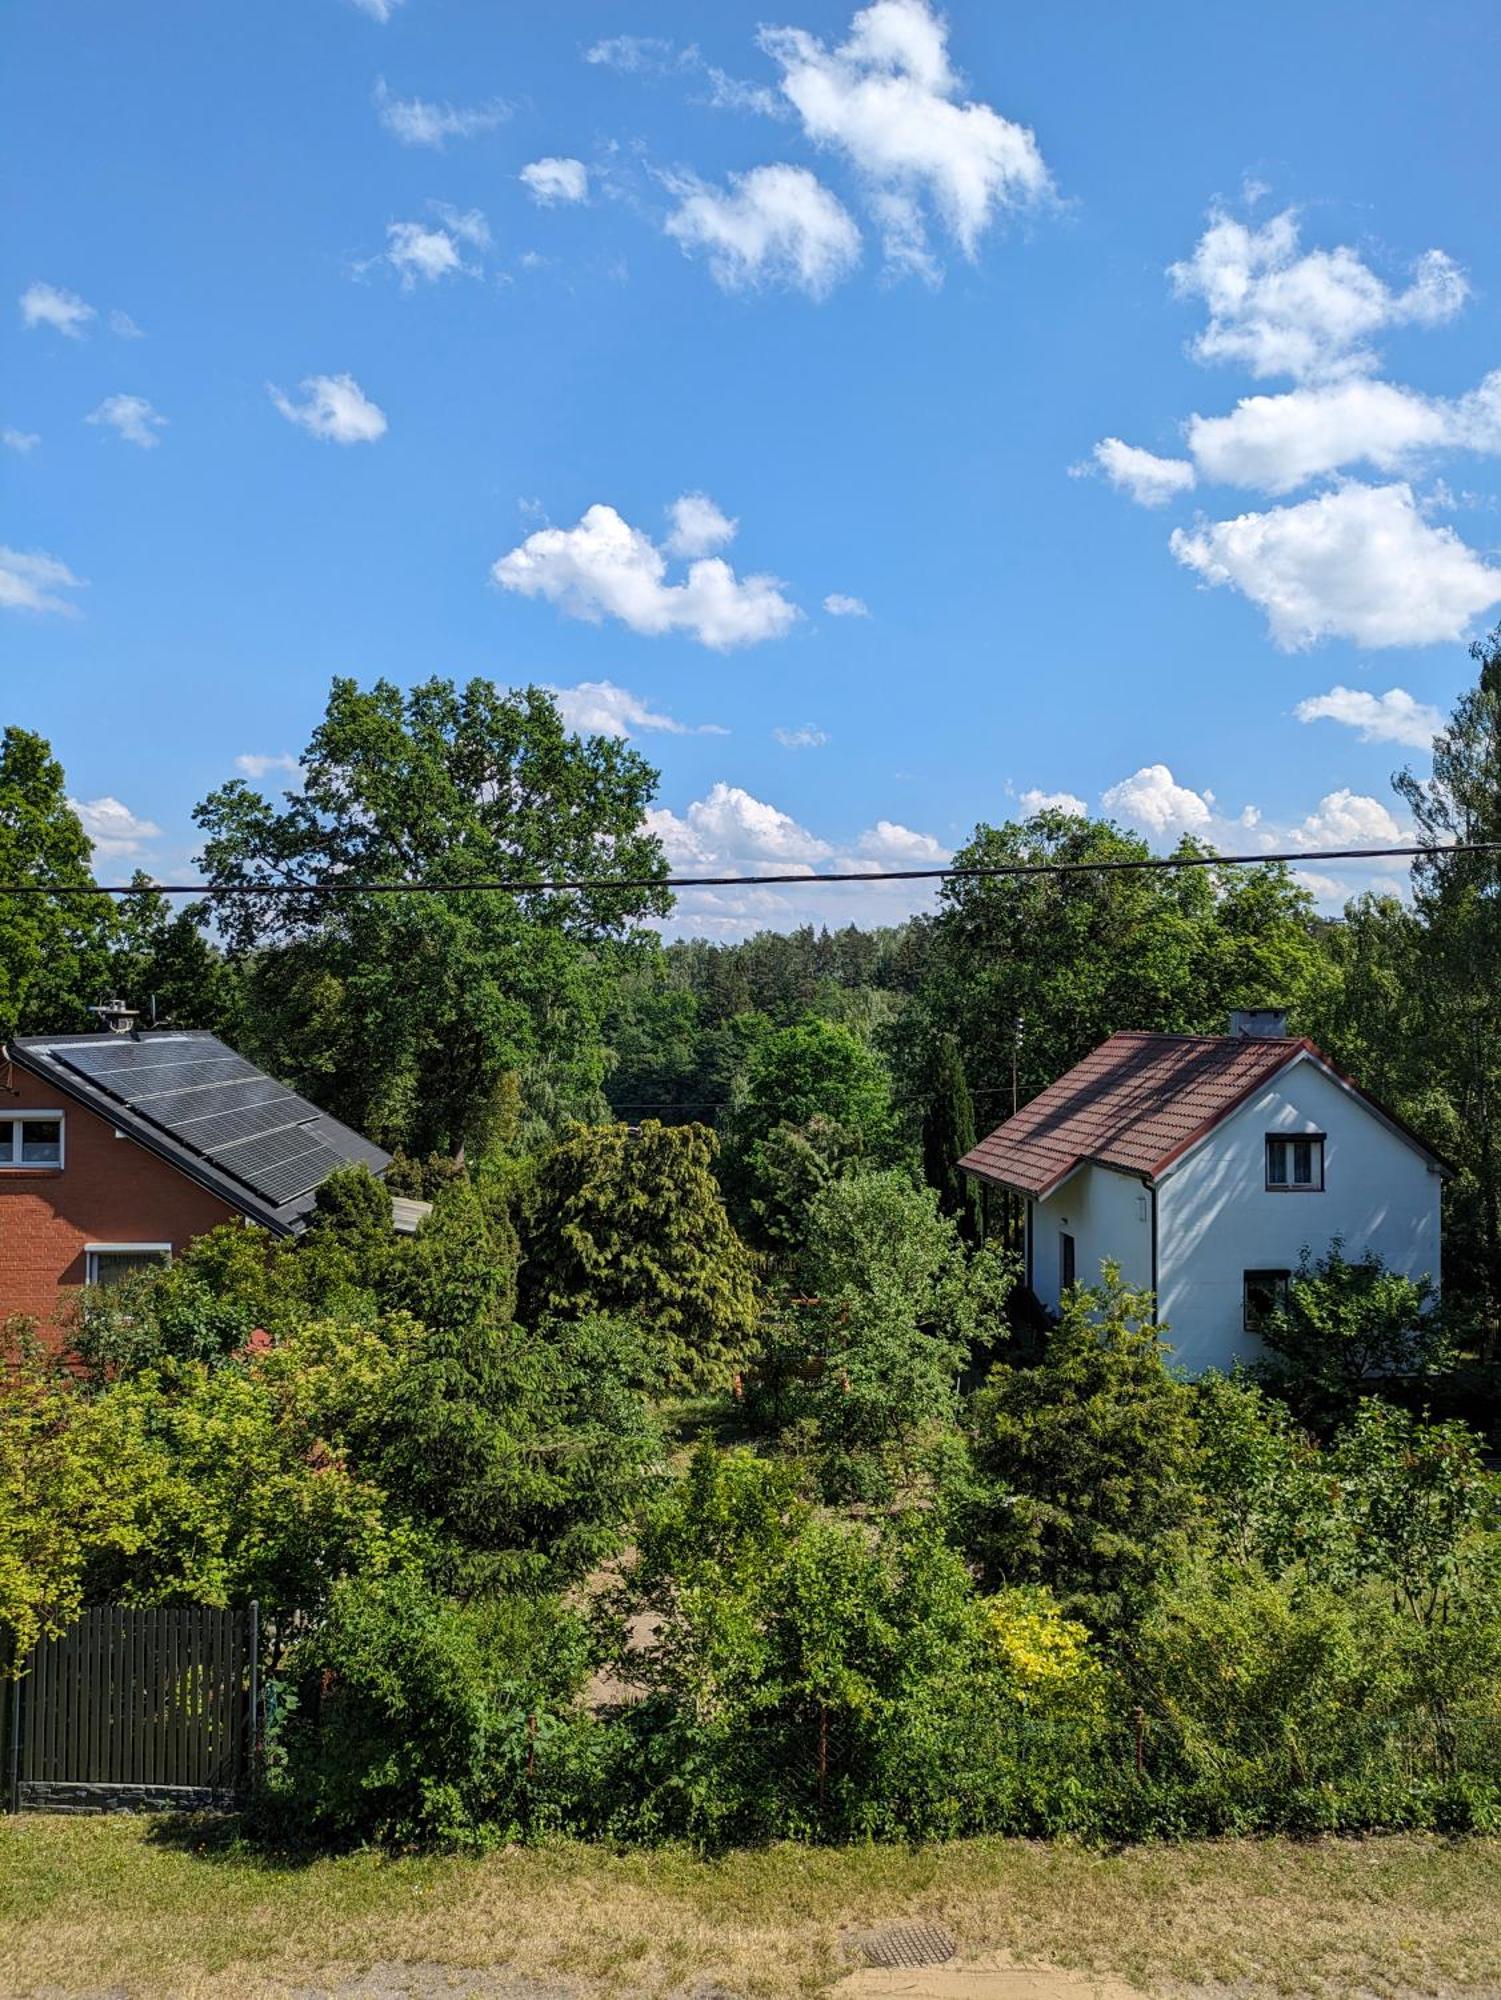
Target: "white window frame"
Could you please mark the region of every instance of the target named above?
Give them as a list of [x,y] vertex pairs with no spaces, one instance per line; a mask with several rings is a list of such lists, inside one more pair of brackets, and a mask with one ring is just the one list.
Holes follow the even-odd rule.
[[92,1286],[98,1283],[97,1260],[100,1255],[139,1255],[145,1253],[161,1254],[165,1266],[171,1265],[173,1247],[170,1242],[93,1242],[85,1244],[85,1283]]
[[[30,1108],[8,1112],[0,1112],[0,1126],[10,1125],[13,1132],[12,1143],[14,1158],[0,1161],[0,1175],[11,1173],[58,1173],[65,1167],[67,1123],[65,1113],[59,1109]],[[59,1128],[59,1158],[54,1162],[23,1161],[14,1128],[33,1122],[56,1122]]]
[[[1265,1134],[1265,1186],[1269,1193],[1307,1194],[1324,1192],[1326,1185],[1326,1134],[1319,1132],[1274,1132]],[[1274,1180],[1271,1175],[1272,1146],[1282,1145],[1289,1149],[1286,1156],[1287,1171],[1291,1174],[1294,1156],[1292,1149],[1301,1144],[1311,1148],[1311,1165],[1316,1167],[1316,1176],[1307,1181],[1287,1180]]]

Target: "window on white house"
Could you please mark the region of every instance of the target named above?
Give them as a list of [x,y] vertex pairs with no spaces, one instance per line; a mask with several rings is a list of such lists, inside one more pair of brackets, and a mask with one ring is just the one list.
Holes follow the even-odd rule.
[[0,1117],[0,1168],[61,1167],[63,1159],[63,1122],[60,1114],[29,1115]]
[[1243,1327],[1246,1332],[1259,1333],[1272,1315],[1286,1306],[1291,1272],[1285,1270],[1248,1270],[1243,1275]]
[[1076,1283],[1076,1255],[1075,1238],[1071,1233],[1060,1231],[1059,1236],[1060,1270],[1060,1291],[1066,1291]]
[[1269,1136],[1266,1140],[1266,1185],[1269,1190],[1314,1192],[1324,1189],[1324,1135]]
[[169,1264],[171,1260],[171,1245],[157,1244],[116,1244],[87,1246],[85,1280],[90,1285],[113,1286],[138,1272]]

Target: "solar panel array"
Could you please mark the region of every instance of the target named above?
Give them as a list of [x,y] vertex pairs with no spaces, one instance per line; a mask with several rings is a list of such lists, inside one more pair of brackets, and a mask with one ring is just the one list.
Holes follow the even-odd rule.
[[319,1137],[320,1111],[210,1036],[161,1036],[147,1039],[53,1045],[54,1058],[277,1208],[311,1191],[348,1158]]

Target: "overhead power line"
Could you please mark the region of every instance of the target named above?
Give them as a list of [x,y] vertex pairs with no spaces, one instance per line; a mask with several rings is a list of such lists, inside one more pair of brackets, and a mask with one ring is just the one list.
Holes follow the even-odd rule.
[[150,893],[212,898],[368,895],[449,895],[483,893],[521,894],[703,888],[751,888],[1035,877],[1354,861],[1501,853],[1501,842],[1468,842],[1443,846],[1423,845],[1293,851],[1231,855],[1203,854],[1058,862],[951,865],[919,869],[711,876],[666,876],[486,879],[446,881],[372,881],[341,878],[316,882],[282,881],[119,885],[31,883],[0,885],[0,896],[74,899],[92,896],[123,897]]

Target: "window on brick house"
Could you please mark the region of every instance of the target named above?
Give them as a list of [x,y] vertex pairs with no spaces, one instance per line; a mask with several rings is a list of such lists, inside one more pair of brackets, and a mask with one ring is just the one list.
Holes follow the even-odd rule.
[[61,1167],[63,1163],[63,1120],[60,1113],[0,1116],[0,1170],[34,1168]]
[[89,1285],[114,1286],[137,1272],[171,1263],[171,1245],[158,1243],[87,1245],[85,1277]]

